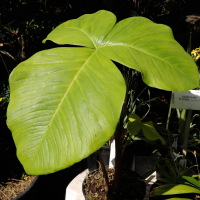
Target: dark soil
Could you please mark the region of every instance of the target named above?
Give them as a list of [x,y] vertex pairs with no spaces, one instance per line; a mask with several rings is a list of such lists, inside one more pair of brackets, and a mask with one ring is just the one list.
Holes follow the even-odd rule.
[[89,174],[84,183],[84,190],[87,197],[91,200],[93,199],[98,200],[142,200],[144,197],[146,193],[146,186],[144,182],[139,180],[139,175],[135,172],[128,170],[124,169],[123,171],[122,178],[122,187],[120,191],[115,191],[113,184],[114,178],[114,168],[110,169],[106,169],[108,174],[109,182],[109,192],[107,195],[105,189],[105,184],[102,170]]
[[26,189],[32,182],[36,176],[32,176],[24,175],[24,178],[20,180],[21,179],[8,178],[5,182],[1,182],[0,187],[0,198],[1,200],[5,200],[12,199],[16,197]]

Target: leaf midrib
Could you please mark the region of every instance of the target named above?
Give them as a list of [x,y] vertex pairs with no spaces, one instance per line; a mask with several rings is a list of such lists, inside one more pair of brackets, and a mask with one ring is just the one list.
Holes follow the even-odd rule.
[[[143,51],[140,49],[138,49],[130,45],[116,44],[112,44],[114,45],[106,45],[98,47],[98,49],[103,48],[115,46],[122,46],[131,48],[141,52],[145,54],[150,56],[151,57],[157,58],[157,59],[162,61],[166,63],[167,64],[172,67],[172,65],[168,62],[167,62],[163,59],[160,58],[156,56],[146,52],[147,51]],[[185,75],[183,72],[174,67],[173,69],[175,69],[184,75]]]
[[41,144],[45,137],[51,124],[55,117],[61,105],[67,94],[70,90],[71,87],[76,79],[76,78],[80,73],[86,64],[89,60],[94,54],[96,51],[94,51],[88,58],[83,65],[79,70],[75,77],[73,79],[71,83],[65,93],[62,99],[61,98],[61,102],[59,103],[57,108],[48,125],[47,126],[48,128],[43,135],[38,145],[37,145],[38,147],[33,158],[34,161],[36,155],[37,155],[38,150],[41,145]]

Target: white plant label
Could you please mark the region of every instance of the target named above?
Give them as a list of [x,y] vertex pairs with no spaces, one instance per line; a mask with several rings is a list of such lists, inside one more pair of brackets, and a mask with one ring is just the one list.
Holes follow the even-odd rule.
[[190,90],[186,92],[172,92],[172,108],[186,109],[191,110],[200,110],[200,90]]
[[187,159],[180,159],[180,165],[181,165],[186,168],[187,166]]
[[115,140],[113,140],[112,144],[111,142],[110,153],[109,167],[110,168],[116,167],[115,166]]
[[178,134],[173,134],[173,139],[174,139],[172,144],[172,148],[173,146],[176,150],[177,148],[178,140],[178,136],[177,138]]

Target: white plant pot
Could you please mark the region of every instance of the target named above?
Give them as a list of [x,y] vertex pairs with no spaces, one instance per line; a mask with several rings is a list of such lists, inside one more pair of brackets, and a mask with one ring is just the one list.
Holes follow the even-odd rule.
[[89,171],[87,168],[86,170],[76,176],[70,183],[67,187],[66,190],[65,200],[85,200],[84,195],[83,197],[82,187],[82,183],[85,178],[88,173],[89,175]]

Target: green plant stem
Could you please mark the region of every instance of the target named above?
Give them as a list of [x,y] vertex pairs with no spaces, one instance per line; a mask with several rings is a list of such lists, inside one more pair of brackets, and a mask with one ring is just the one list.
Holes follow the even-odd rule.
[[121,135],[123,128],[123,124],[121,119],[120,122],[118,124],[115,134],[115,146],[116,150],[114,151],[116,151],[115,162],[115,171],[114,182],[114,186],[115,190],[120,190],[121,188],[122,169],[122,144]]
[[107,173],[105,167],[103,160],[101,156],[101,153],[99,149],[98,152],[98,153],[100,161],[101,166],[105,180],[105,190],[107,194],[109,190],[109,182]]

